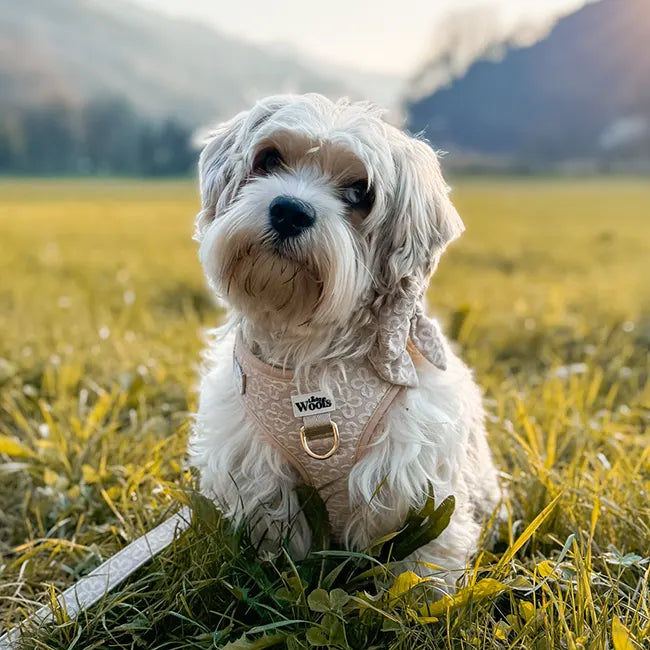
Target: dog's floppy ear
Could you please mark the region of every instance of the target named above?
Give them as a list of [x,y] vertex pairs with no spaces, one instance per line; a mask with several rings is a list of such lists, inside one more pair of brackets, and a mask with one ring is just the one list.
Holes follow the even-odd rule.
[[230,204],[248,175],[246,156],[252,136],[280,109],[296,101],[293,95],[275,95],[259,101],[249,110],[240,113],[228,121],[221,123],[207,135],[206,142],[199,159],[199,176],[202,207],[196,218],[194,238],[200,242],[207,228],[220,212],[223,206]]
[[248,115],[247,111],[238,114],[228,121],[220,124],[207,135],[206,143],[201,153],[198,166],[199,172],[199,181],[202,207],[196,218],[194,238],[200,242],[207,227],[214,219],[218,211],[218,206],[222,197],[226,203],[232,197],[226,196],[235,192],[238,184],[234,181],[238,175],[238,167],[242,164],[240,151],[238,154],[240,136]]
[[404,136],[395,139],[391,147],[395,172],[394,176],[395,184],[387,203],[386,216],[381,228],[378,240],[378,264],[375,275],[377,291],[374,307],[378,327],[377,342],[368,357],[381,377],[392,383],[408,386],[418,386],[417,374],[407,346],[410,339],[423,356],[439,368],[446,368],[446,362],[443,342],[435,322],[425,316],[423,303],[428,281],[446,245],[462,233],[464,226],[449,197],[436,154],[425,142]]

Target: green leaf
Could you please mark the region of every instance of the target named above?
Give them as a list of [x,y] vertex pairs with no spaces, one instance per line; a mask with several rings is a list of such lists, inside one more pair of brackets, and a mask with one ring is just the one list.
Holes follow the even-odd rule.
[[344,627],[342,623],[339,619],[334,619],[331,623],[329,627],[329,639],[330,645],[338,647],[349,647],[346,643]]
[[533,520],[515,542],[504,552],[497,565],[498,569],[508,564],[525,543],[531,538],[536,531],[550,515],[560,499],[564,495],[561,491]]
[[343,569],[349,564],[349,560],[345,560],[335,566],[334,569],[323,578],[321,583],[323,588],[330,589],[335,582],[338,577]]
[[212,641],[216,648],[216,644],[221,642],[229,636],[233,629],[233,624],[231,623],[225,628],[221,630],[216,630],[212,635]]
[[393,541],[391,556],[396,560],[402,560],[421,547],[435,539],[447,528],[455,508],[455,499],[453,495],[449,495],[417,530],[407,529]]
[[385,618],[382,623],[382,632],[396,632],[402,630],[403,625],[400,621],[393,619]]
[[429,482],[428,487],[428,493],[426,501],[420,510],[410,509],[403,528],[395,533],[392,533],[376,542],[380,544],[388,539],[410,534],[414,531],[418,530],[428,517],[432,516],[435,511],[435,499],[433,491],[433,487]]
[[283,620],[268,624],[251,628],[247,633],[249,635],[256,634],[269,631],[275,629],[292,625],[307,624],[311,622],[300,619],[292,619],[290,620]]
[[297,600],[292,593],[285,587],[281,587],[276,591],[274,595],[276,600],[280,601],[289,602],[294,602]]
[[422,528],[419,536],[421,540],[420,546],[421,546],[437,538],[446,529],[450,522],[451,517],[455,509],[455,497],[451,495],[446,498],[442,502]]
[[329,645],[329,640],[321,628],[317,627],[309,627],[306,632],[306,638],[311,646],[325,646]]
[[328,592],[323,589],[316,589],[309,594],[307,600],[310,610],[316,612],[326,612],[330,610],[330,601]]
[[393,614],[374,605],[366,593],[365,597],[355,596],[350,596],[350,601],[358,604],[357,609],[361,612],[369,609],[379,614],[384,617],[392,620],[397,623],[400,623],[400,619]]
[[356,587],[366,582],[371,582],[377,579],[386,582],[389,577],[391,565],[389,564],[379,564],[353,577],[346,586],[350,589],[350,585],[354,585]]
[[221,514],[213,501],[197,492],[192,492],[189,496],[190,505],[192,510],[193,520],[205,528],[214,530],[218,527],[221,521]]
[[407,519],[407,527],[412,523],[414,527],[419,527],[426,518],[432,516],[436,510],[435,505],[435,499],[433,487],[430,483],[429,487],[427,499],[420,511],[416,512],[412,511]]
[[342,609],[346,605],[350,598],[347,592],[340,588],[336,588],[329,593],[329,598],[331,609],[338,610]]
[[253,640],[247,639],[245,635],[234,641],[223,646],[223,650],[261,650],[278,645],[284,642],[286,638],[286,633],[278,633],[270,636],[265,635],[259,639]]

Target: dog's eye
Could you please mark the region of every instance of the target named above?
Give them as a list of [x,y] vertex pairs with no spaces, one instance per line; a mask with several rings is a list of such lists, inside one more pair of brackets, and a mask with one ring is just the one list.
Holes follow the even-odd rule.
[[278,149],[271,148],[263,151],[256,157],[254,165],[254,171],[258,173],[262,173],[266,174],[271,173],[283,165],[283,161],[282,157]]
[[342,189],[342,198],[347,204],[354,208],[370,208],[372,204],[372,193],[367,186],[367,181],[358,181]]

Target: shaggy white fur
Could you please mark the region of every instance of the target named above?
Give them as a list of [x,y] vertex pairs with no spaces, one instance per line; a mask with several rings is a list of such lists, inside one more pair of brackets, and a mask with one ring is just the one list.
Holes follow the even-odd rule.
[[[443,339],[446,368],[437,367],[420,356],[415,364],[407,347],[429,323],[423,312],[423,298],[429,278],[446,244],[460,234],[464,227],[450,201],[435,153],[426,143],[410,137],[384,122],[379,111],[369,105],[330,101],[319,95],[269,97],[216,129],[200,156],[202,209],[197,218],[196,237],[200,244],[200,258],[212,289],[231,309],[230,323],[214,333],[208,348],[200,392],[200,403],[189,448],[190,462],[200,470],[202,490],[217,501],[229,518],[249,520],[271,550],[291,532],[290,549],[298,556],[308,552],[310,531],[299,508],[295,490],[299,474],[258,429],[254,419],[242,407],[233,373],[233,331],[240,327],[246,345],[265,363],[294,370],[298,389],[308,377],[326,391],[344,380],[342,364],[368,357],[384,380],[405,386],[378,425],[370,447],[353,468],[347,480],[351,510],[345,526],[333,534],[350,547],[361,548],[402,524],[409,508],[423,505],[430,483],[438,502],[453,493],[457,505],[449,526],[439,538],[417,551],[412,559],[446,568],[449,588],[476,549],[482,518],[491,513],[500,499],[495,470],[486,441],[480,393],[468,369]],[[315,219],[290,236],[280,235],[269,220],[269,207],[279,195],[308,205]]]

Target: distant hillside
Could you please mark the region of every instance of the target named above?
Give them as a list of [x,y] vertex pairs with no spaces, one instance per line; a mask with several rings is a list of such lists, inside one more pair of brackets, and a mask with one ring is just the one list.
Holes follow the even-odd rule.
[[600,0],[561,20],[547,38],[530,47],[510,50],[501,61],[480,61],[471,66],[463,78],[409,106],[409,123],[414,131],[424,130],[435,146],[460,154],[476,154],[539,162],[593,159],[621,156],[650,160],[650,2],[646,0]]
[[[0,0],[0,109],[62,102],[76,107],[102,97],[121,98],[143,115],[162,118],[171,117],[192,125],[230,115],[261,95],[283,91],[318,91],[333,95],[363,93],[363,88],[347,87],[345,70],[333,74],[275,49],[270,51],[229,38],[201,25],[165,17],[120,0]],[[382,80],[365,76],[368,84],[382,85]],[[358,81],[357,73],[349,72],[350,80]]]

